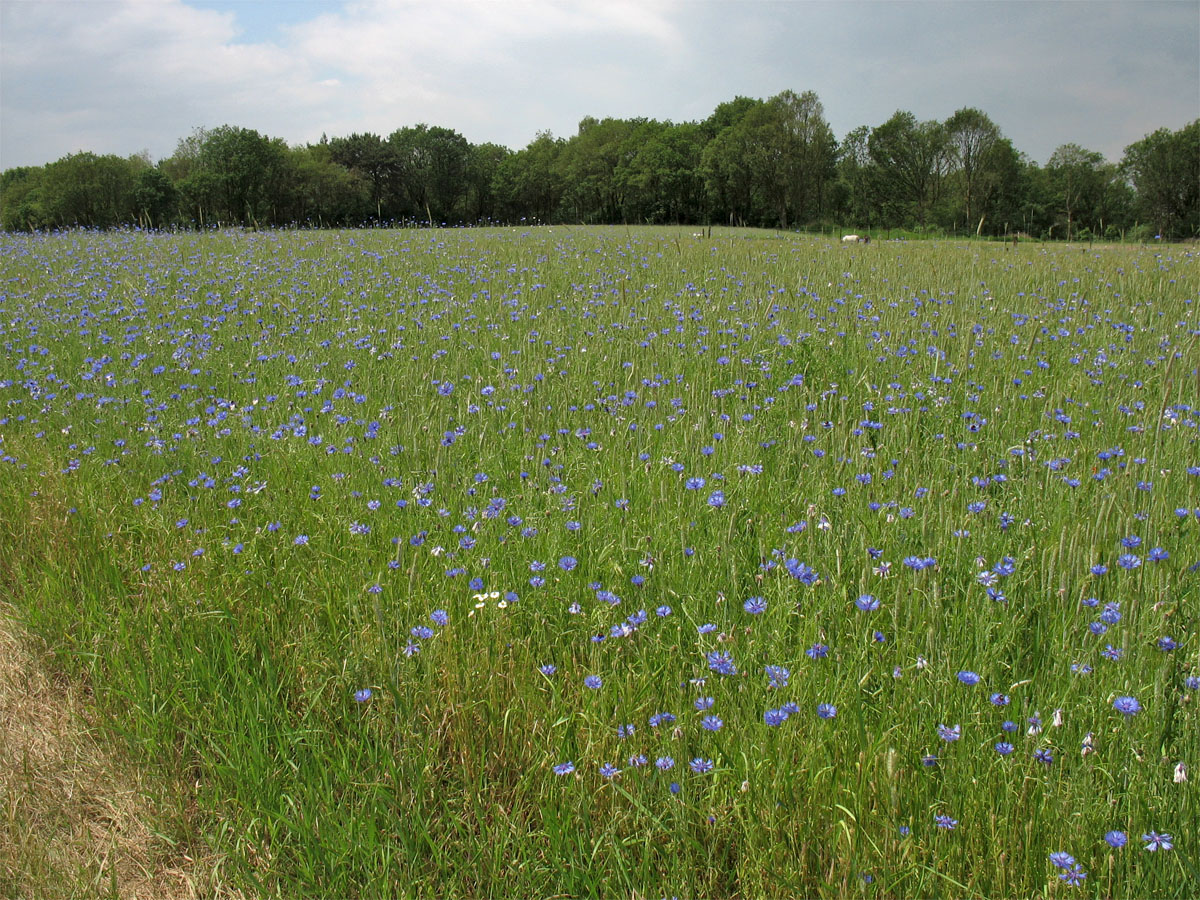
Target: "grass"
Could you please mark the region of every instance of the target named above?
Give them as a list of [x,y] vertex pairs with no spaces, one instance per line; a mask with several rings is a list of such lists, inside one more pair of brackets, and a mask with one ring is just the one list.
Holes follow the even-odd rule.
[[[831,239],[715,229],[711,240],[674,229],[559,229],[4,236],[0,367],[0,549],[4,578],[24,625],[57,650],[56,665],[91,692],[122,752],[192,786],[190,827],[248,895],[865,896],[1191,896],[1197,887],[1197,794],[1173,773],[1195,765],[1199,495],[1197,255],[1187,248],[1017,246],[928,241],[844,247]],[[1048,857],[1071,852],[1087,879],[1072,888]],[[1148,854],[1139,835],[1169,831],[1174,849]],[[1135,696],[1142,710],[1126,718],[1112,707],[1116,696]],[[1117,828],[1132,840],[1116,851],[1102,837]],[[786,684],[771,686],[765,666],[788,668]]]

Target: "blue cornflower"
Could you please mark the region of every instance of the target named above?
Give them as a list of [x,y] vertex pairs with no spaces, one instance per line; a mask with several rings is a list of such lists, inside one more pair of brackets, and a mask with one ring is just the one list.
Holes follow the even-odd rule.
[[575,770],[575,764],[571,761],[565,761],[554,766],[553,769],[554,774],[559,775],[567,775],[573,773]]
[[722,651],[712,651],[706,655],[708,665],[711,670],[723,675],[732,675],[736,674],[736,667],[730,654]]
[[599,774],[604,778],[609,779],[613,778],[621,772],[616,766],[611,763],[603,763],[599,769]]
[[372,690],[369,688],[364,688],[355,692],[353,696],[355,701],[360,703],[364,703],[372,697]]
[[558,562],[559,567],[564,571],[572,571],[577,565],[577,560],[571,556],[563,556]]
[[1014,750],[1014,745],[1006,741],[996,742],[994,747],[995,751],[1002,756],[1010,755]]
[[947,814],[939,814],[934,817],[934,824],[939,828],[947,830],[953,830],[959,824],[958,820],[954,819]]
[[416,626],[410,629],[410,636],[419,640],[423,640],[431,638],[435,632],[427,626],[421,625],[423,626]]
[[437,626],[445,626],[448,622],[448,615],[446,611],[441,609],[437,609],[430,614],[430,618]]
[[1130,717],[1138,713],[1141,708],[1139,701],[1135,698],[1131,696],[1119,696],[1113,702],[1113,708],[1124,715]]
[[710,507],[719,508],[723,507],[726,502],[725,493],[719,489],[713,491],[708,498],[707,503]]
[[704,711],[709,709],[713,706],[715,701],[713,697],[698,697],[694,702],[694,708],[698,711]]
[[1101,576],[1107,573],[1108,567],[1103,564],[1096,564],[1091,567],[1091,573],[1094,575]]
[[1168,833],[1159,833],[1152,831],[1142,835],[1142,840],[1146,842],[1145,851],[1154,852],[1158,850],[1169,850],[1173,849],[1173,837]]
[[1048,766],[1053,763],[1053,752],[1048,748],[1039,748],[1033,752],[1034,759]]
[[989,700],[994,706],[1001,707],[1007,706],[1011,702],[1011,698],[1007,695],[1002,693],[997,692],[990,695]]
[[957,673],[957,679],[962,683],[969,686],[973,686],[979,683],[981,678],[977,673],[968,670],[964,670]]
[[1115,849],[1119,849],[1125,846],[1128,840],[1128,835],[1123,831],[1117,830],[1113,830],[1106,833],[1103,839],[1109,846]]
[[947,742],[953,742],[959,740],[961,736],[961,726],[957,724],[951,727],[946,726],[940,723],[937,727],[937,732],[940,738]]
[[867,612],[875,611],[880,608],[880,601],[872,595],[868,594],[862,594],[855,601],[855,605],[859,610]]
[[539,667],[539,671],[545,676],[551,676],[557,672],[557,667],[553,664],[545,664]]
[[703,774],[712,770],[714,766],[712,759],[705,759],[697,757],[690,761],[689,766],[692,771],[697,774]]
[[768,679],[770,687],[778,689],[787,686],[790,673],[788,669],[784,667],[772,665],[765,666],[765,673]]
[[584,678],[584,685],[589,688],[594,690],[599,689],[602,685],[602,679],[596,675],[590,675]]
[[767,607],[766,601],[761,597],[751,597],[744,602],[743,607],[744,611],[752,615],[758,615],[766,611]]
[[1164,652],[1169,652],[1174,650],[1177,646],[1175,639],[1169,636],[1163,636],[1155,643],[1158,649]]
[[788,714],[779,709],[769,709],[764,714],[764,720],[767,725],[772,727],[776,727],[782,724],[788,718]]
[[715,715],[706,715],[701,721],[701,726],[706,730],[715,732],[721,729],[724,723],[722,719]]
[[674,767],[675,763],[674,759],[669,756],[664,756],[656,759],[655,766],[661,771],[666,771],[671,769]]
[[655,612],[658,617],[666,617],[671,615],[672,611],[671,607],[667,605],[661,605],[656,608]]
[[1075,858],[1069,853],[1058,851],[1049,854],[1049,862],[1060,869],[1067,869],[1076,863]]
[[699,476],[688,478],[685,484],[686,489],[691,490],[697,490],[703,487],[706,482],[704,478]]
[[296,546],[303,546],[309,544],[309,539],[307,535],[300,534],[296,537],[292,543]]
[[812,659],[818,659],[825,658],[829,651],[828,646],[818,643],[813,645],[804,652]]
[[821,703],[817,705],[816,710],[818,716],[823,719],[831,719],[835,717],[837,713],[837,707],[828,703]]
[[1058,878],[1070,886],[1078,886],[1087,878],[1087,874],[1078,863],[1060,873]]
[[1133,554],[1123,554],[1117,558],[1117,565],[1127,570],[1131,570],[1141,566],[1142,562],[1140,556]]
[[706,623],[698,626],[697,630],[699,634],[707,634],[717,630],[716,624]]
[[669,785],[669,789],[671,793],[675,795],[679,794],[682,788],[678,782],[672,781]]

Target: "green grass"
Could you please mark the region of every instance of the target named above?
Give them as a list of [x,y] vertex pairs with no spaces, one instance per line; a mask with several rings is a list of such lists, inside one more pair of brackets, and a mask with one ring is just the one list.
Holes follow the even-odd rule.
[[[764,232],[556,228],[501,230],[4,236],[0,382],[0,571],[27,625],[59,649],[63,670],[90,684],[111,728],[142,759],[194,787],[195,828],[254,894],[378,896],[1190,896],[1198,889],[1196,782],[1174,783],[1177,762],[1196,768],[1195,644],[1200,486],[1197,256],[1184,248],[1018,246],[929,241],[844,247],[832,240]],[[1060,883],[1048,854],[1069,851],[1089,874],[1079,888]],[[1009,557],[1003,603],[990,600],[978,576]],[[723,729],[702,730],[695,697],[712,695]],[[1137,838],[1151,830],[1173,834],[1174,850],[1147,854]],[[1119,602],[1121,617],[1103,636],[1089,632],[1106,602]],[[641,609],[647,616],[632,635],[592,642]],[[705,661],[715,649],[732,654],[738,674],[721,677]],[[1126,720],[1111,707],[1115,696],[1136,696],[1144,709]],[[764,665],[790,668],[788,687],[768,688]],[[774,728],[763,713],[790,701],[800,710]],[[813,585],[787,575],[788,558],[820,573]],[[1130,845],[1115,852],[1101,838],[1111,828],[1129,832]],[[941,742],[937,725],[961,725],[962,740]],[[406,656],[412,627],[436,631]],[[871,614],[853,604],[865,592],[881,601]],[[689,772],[692,757],[713,760],[711,773]],[[747,597],[765,598],[761,616],[742,610]],[[913,571],[904,558],[936,558],[936,566]],[[1115,565],[1123,551],[1142,558],[1135,570]],[[959,820],[954,831],[934,827],[936,813]]]

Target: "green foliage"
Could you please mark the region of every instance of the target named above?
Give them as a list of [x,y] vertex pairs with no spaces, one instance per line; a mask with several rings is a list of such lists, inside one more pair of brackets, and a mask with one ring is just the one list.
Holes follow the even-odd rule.
[[765,101],[741,96],[720,104],[702,123],[585,117],[569,139],[542,132],[518,153],[494,144],[473,145],[453,129],[423,124],[398,128],[387,137],[359,132],[296,148],[249,129],[225,125],[181,138],[173,155],[153,166],[146,160],[76,154],[49,165],[6,172],[0,191],[0,224],[7,230],[68,227],[356,225],[364,222],[446,224],[493,222],[731,224],[805,230],[817,227],[932,229],[939,233],[994,237],[1019,233],[1052,239],[1075,239],[1081,229],[1109,240],[1136,234],[1178,240],[1200,234],[1200,120],[1174,133],[1164,128],[1127,148],[1120,167],[1075,144],[1062,145],[1043,169],[1021,154],[983,110],[964,106],[943,122],[921,121],[903,109],[878,126],[860,126],[836,142],[816,93],[785,90]]

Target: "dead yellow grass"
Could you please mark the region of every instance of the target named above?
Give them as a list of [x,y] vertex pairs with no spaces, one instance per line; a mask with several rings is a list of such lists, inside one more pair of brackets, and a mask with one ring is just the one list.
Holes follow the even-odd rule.
[[200,898],[232,895],[221,885],[220,866],[211,858],[198,859],[163,835],[185,835],[183,790],[174,791],[134,765],[91,727],[87,697],[78,686],[51,679],[33,640],[18,627],[6,606],[0,602],[0,898],[66,898],[110,896],[124,898]]

